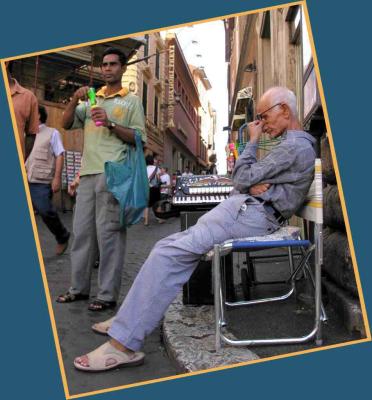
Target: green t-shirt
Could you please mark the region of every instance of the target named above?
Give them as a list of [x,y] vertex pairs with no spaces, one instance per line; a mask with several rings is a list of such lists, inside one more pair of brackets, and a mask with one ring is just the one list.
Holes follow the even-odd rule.
[[[82,166],[80,172],[81,176],[86,175],[104,173],[104,162],[111,161],[119,162],[125,159],[128,145],[114,133],[105,127],[96,127],[94,122],[91,118],[91,107],[85,102],[79,104],[76,108],[74,122],[70,129],[84,128],[84,142],[82,162]],[[134,129],[140,133],[142,137],[142,142],[146,141],[145,121],[142,103],[138,97],[130,93],[124,88],[119,92],[111,96],[105,97],[105,86],[97,92],[97,105],[105,109],[109,120],[121,126]]]

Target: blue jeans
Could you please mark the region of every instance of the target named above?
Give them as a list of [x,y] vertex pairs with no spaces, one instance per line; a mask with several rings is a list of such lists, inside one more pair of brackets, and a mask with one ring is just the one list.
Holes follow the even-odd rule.
[[34,209],[37,211],[48,228],[55,237],[56,241],[60,244],[64,244],[68,241],[70,234],[62,223],[52,203],[52,197],[53,193],[50,184],[37,183],[29,183],[31,198],[33,205]]

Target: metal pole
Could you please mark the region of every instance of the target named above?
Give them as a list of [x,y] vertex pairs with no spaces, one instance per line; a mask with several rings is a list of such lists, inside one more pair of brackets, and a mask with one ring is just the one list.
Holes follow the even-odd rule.
[[91,61],[89,73],[89,86],[92,87],[93,85],[93,73],[94,57],[94,50],[92,46],[91,48]]
[[39,56],[36,56],[35,63],[35,71],[34,88],[34,94],[36,95],[37,88],[37,84],[39,68]]
[[315,323],[317,327],[316,340],[316,345],[318,346],[322,345],[321,312],[321,303],[322,305],[321,296],[321,289],[322,291],[321,282],[321,266],[323,262],[323,251],[322,224],[316,224],[314,229],[316,246],[315,253]]
[[220,330],[221,307],[220,298],[221,294],[220,267],[220,251],[218,243],[217,245],[214,245],[213,267],[214,277],[214,298],[215,320],[215,348],[217,352],[221,349]]

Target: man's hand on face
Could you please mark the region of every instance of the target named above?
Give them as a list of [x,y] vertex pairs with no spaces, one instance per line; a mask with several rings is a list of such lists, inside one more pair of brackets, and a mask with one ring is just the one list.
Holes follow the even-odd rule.
[[255,120],[248,124],[248,131],[250,139],[250,143],[257,143],[263,131],[263,122],[261,121]]
[[259,184],[252,185],[249,189],[249,194],[253,196],[261,195],[262,194],[268,190],[270,188],[271,184],[265,183],[257,183]]
[[106,112],[103,108],[99,107],[95,107],[91,109],[91,113],[92,119],[94,122],[98,121],[102,122],[103,127],[104,126],[108,126],[108,120]]
[[80,88],[74,93],[73,97],[77,102],[77,100],[81,100],[85,101],[88,99],[88,95],[87,95],[89,88],[88,86],[84,86]]

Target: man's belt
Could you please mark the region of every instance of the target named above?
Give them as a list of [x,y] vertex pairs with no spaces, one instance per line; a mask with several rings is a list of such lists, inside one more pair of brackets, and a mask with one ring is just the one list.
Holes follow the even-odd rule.
[[280,225],[284,223],[286,220],[279,211],[275,208],[271,202],[269,202],[257,197],[255,197],[256,200],[263,204],[265,211],[274,216],[274,217]]

